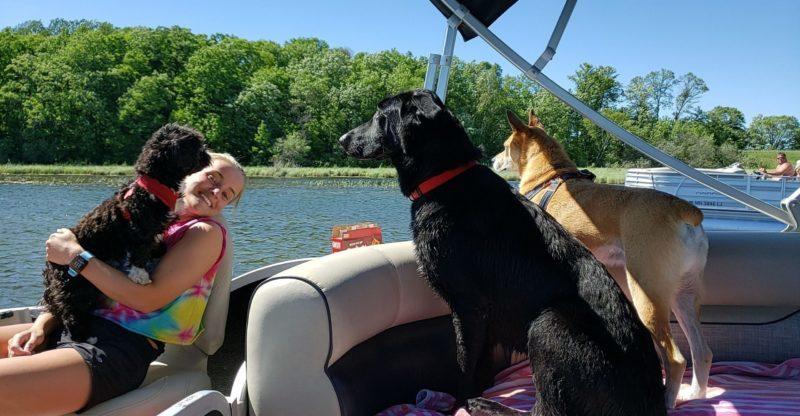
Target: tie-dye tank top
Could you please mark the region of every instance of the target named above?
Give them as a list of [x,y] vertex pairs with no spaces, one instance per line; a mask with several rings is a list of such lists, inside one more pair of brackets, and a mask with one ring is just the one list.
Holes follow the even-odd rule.
[[164,235],[164,241],[169,249],[177,243],[191,226],[199,222],[208,222],[216,224],[222,229],[223,241],[221,252],[212,266],[202,277],[199,282],[184,292],[172,302],[158,310],[147,313],[143,313],[110,299],[106,298],[102,307],[94,311],[94,314],[111,321],[133,332],[168,343],[186,345],[192,344],[203,331],[202,317],[205,310],[217,270],[226,250],[227,238],[227,231],[222,225],[210,218],[205,217],[178,221],[169,226]]

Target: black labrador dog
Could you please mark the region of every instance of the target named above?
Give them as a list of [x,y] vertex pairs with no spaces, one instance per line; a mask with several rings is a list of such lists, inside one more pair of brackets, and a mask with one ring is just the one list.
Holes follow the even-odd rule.
[[[412,199],[412,229],[417,259],[429,284],[450,306],[456,334],[458,359],[464,382],[458,394],[460,400],[477,396],[492,383],[492,351],[497,344],[508,350],[528,352],[537,388],[537,399],[532,415],[666,415],[659,362],[650,335],[621,291],[599,261],[547,213],[512,190],[508,183],[488,168],[474,162],[482,156],[456,118],[432,92],[420,90],[405,93],[383,100],[371,120],[343,135],[338,141],[349,155],[362,159],[389,158],[397,170],[401,192]],[[523,413],[484,399],[469,400],[470,411],[480,414],[516,414]]]

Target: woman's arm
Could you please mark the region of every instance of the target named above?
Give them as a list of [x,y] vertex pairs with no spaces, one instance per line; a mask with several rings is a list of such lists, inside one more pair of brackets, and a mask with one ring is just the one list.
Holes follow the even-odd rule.
[[[108,297],[134,309],[145,313],[154,311],[167,305],[192,286],[209,270],[218,257],[222,246],[222,230],[216,225],[200,222],[190,227],[181,240],[169,249],[156,268],[151,277],[152,283],[145,285],[139,285],[129,280],[125,274],[96,258],[91,259],[81,274]],[[66,229],[60,229],[47,240],[47,259],[57,264],[67,264],[83,250],[72,232]]]
[[44,343],[48,334],[54,330],[58,322],[54,319],[53,315],[48,312],[42,312],[29,328],[16,334],[8,340],[6,348],[8,357],[32,355],[35,349]]

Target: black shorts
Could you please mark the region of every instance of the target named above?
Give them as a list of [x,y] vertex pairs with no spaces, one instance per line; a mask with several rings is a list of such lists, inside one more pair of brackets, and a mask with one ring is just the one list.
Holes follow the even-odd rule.
[[52,348],[71,348],[77,351],[88,365],[91,375],[91,393],[88,401],[80,411],[86,410],[98,404],[138,388],[144,379],[150,365],[164,350],[164,342],[152,340],[158,348],[154,348],[145,336],[132,332],[106,319],[93,316],[90,323],[90,337],[84,342],[73,341],[68,330],[64,329],[59,333],[55,331],[51,341]]

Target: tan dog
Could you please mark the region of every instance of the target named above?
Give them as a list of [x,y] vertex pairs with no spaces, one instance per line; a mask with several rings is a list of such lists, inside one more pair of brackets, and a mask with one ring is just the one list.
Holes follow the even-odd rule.
[[577,167],[569,158],[561,145],[547,134],[536,116],[531,112],[528,126],[510,111],[507,116],[513,132],[504,144],[504,150],[493,158],[495,170],[516,169],[520,175],[520,192],[538,203],[547,198],[546,211],[589,248],[607,268],[634,305],[639,316],[654,338],[666,375],[666,405],[673,408],[680,392],[680,384],[687,363],[670,335],[670,310],[674,313],[690,344],[693,367],[693,379],[690,392],[681,395],[680,401],[705,397],[712,354],[702,335],[699,320],[699,299],[709,243],[701,225],[703,214],[698,208],[676,197],[654,190],[599,184],[579,175]]

